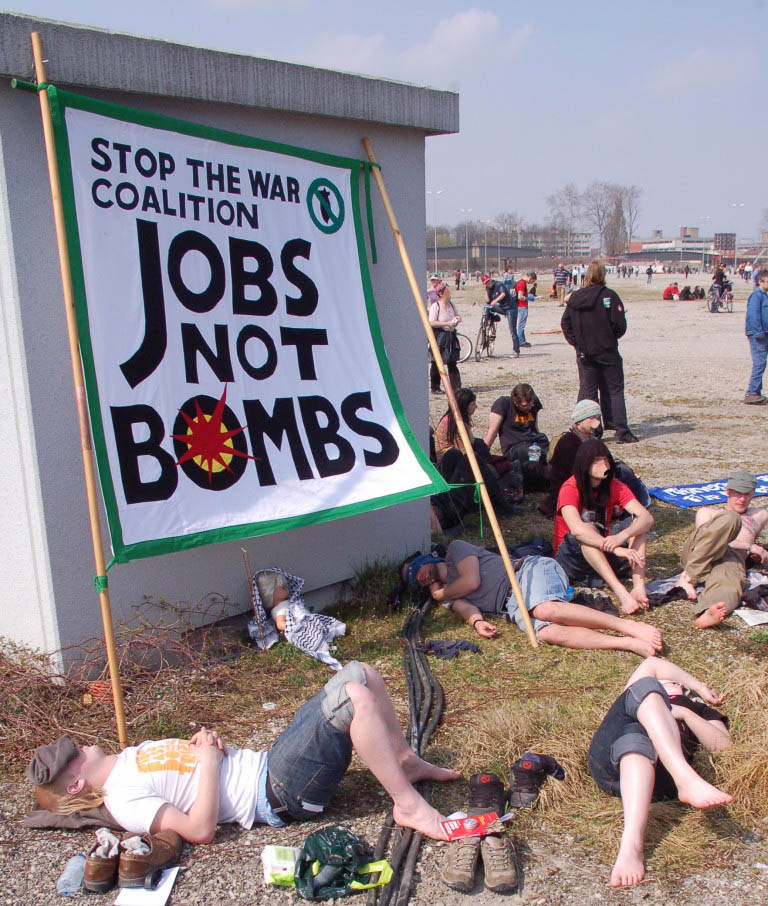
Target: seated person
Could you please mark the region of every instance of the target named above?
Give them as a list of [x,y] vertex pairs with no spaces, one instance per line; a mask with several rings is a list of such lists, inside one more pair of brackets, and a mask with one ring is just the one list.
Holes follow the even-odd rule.
[[543,406],[529,383],[520,383],[515,386],[509,396],[499,397],[492,405],[485,442],[490,450],[497,436],[504,456],[510,461],[517,460],[522,464],[526,490],[530,491],[543,490],[547,484],[546,454],[549,448],[549,438],[538,429],[537,417]]
[[589,770],[598,786],[610,795],[622,797],[624,824],[619,851],[610,878],[612,887],[634,886],[644,879],[644,837],[651,802],[674,799],[701,809],[729,803],[733,798],[705,781],[692,767],[692,761],[699,744],[711,751],[723,751],[731,745],[727,718],[711,706],[722,703],[723,697],[672,663],[652,656],[643,662],[630,677],[624,691],[613,704],[593,737],[588,754]]
[[673,282],[664,289],[663,294],[663,300],[678,300],[680,296],[677,282]]
[[[724,506],[699,509],[696,514],[695,527],[685,542],[681,557],[684,571],[678,583],[686,592],[692,602],[696,625],[700,628],[710,628],[720,623],[739,606],[744,589],[748,586],[746,560],[750,555],[762,563],[768,562],[768,551],[755,541],[768,522],[768,512],[765,508],[751,507],[756,485],[754,475],[739,469],[728,479],[726,490],[728,499]],[[695,585],[702,583],[706,585],[701,595],[697,596]]]
[[[572,426],[556,441],[550,456],[549,467],[550,491],[538,511],[551,519],[555,513],[558,494],[563,483],[572,476],[576,454],[584,441],[602,435],[601,412],[598,402],[585,399],[576,404],[572,413]],[[616,477],[627,485],[643,506],[647,506],[650,500],[646,487],[626,463],[615,460]]]
[[393,820],[436,839],[445,839],[439,813],[422,798],[413,785],[420,780],[448,781],[458,779],[458,772],[437,767],[419,758],[405,740],[382,679],[372,667],[353,660],[301,708],[268,753],[226,748],[217,734],[203,727],[188,740],[148,741],[110,756],[96,746],[75,746],[68,736],[36,749],[26,775],[35,785],[39,805],[61,815],[105,804],[119,825],[134,833],[156,833],[170,828],[190,843],[211,843],[218,824],[233,822],[249,829],[256,822],[278,827],[295,820],[317,820],[334,793],[355,751],[394,800]]
[[[646,534],[655,522],[647,509],[640,504],[627,486],[615,478],[615,466],[609,450],[600,440],[592,439],[584,442],[578,450],[574,464],[574,474],[562,486],[557,500],[553,545],[557,562],[562,566],[572,583],[578,584],[594,577],[600,577],[618,598],[623,612],[629,614],[641,609],[648,609],[649,603],[645,588],[645,568]],[[631,568],[633,588],[630,593],[616,575],[616,570],[625,571],[628,563]],[[615,506],[631,514],[611,529]]]
[[[650,625],[614,616],[569,601],[568,579],[555,561],[547,557],[529,556],[512,562],[525,606],[530,614],[537,638],[544,643],[579,649],[624,650],[648,657],[659,651],[662,645],[661,633]],[[522,630],[525,626],[501,556],[463,541],[454,541],[448,546],[445,560],[429,554],[409,558],[401,565],[400,576],[404,585],[428,587],[433,599],[456,614],[483,638],[493,638],[497,633],[497,627],[485,615],[513,619]],[[608,635],[603,632],[614,632],[620,635]]]
[[692,297],[695,299],[704,299],[706,294],[703,287],[696,285],[692,292]]
[[[450,528],[458,523],[463,516],[476,508],[475,493],[475,478],[465,452],[453,413],[450,408],[441,419],[435,432],[435,447],[439,471],[449,484],[461,484],[466,485],[432,497],[431,502],[440,525],[439,531]],[[472,440],[476,459],[494,508],[500,513],[511,515],[520,511],[512,504],[522,498],[522,473],[501,457],[492,457],[485,443],[472,435],[472,416],[476,410],[476,397],[473,391],[466,387],[456,391],[456,401],[463,421]],[[503,474],[499,474],[493,460],[498,460]]]
[[689,301],[694,297],[692,293],[691,289],[689,285],[685,285],[680,292],[679,297],[681,301]]

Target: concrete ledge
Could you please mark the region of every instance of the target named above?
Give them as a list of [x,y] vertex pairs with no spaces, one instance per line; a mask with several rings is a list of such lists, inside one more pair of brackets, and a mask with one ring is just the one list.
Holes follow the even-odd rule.
[[459,129],[459,94],[392,81],[163,41],[3,12],[0,16],[0,74],[33,79],[34,68],[30,39],[31,31],[40,31],[47,62],[47,75],[51,83],[79,88],[97,88],[230,104],[347,119],[356,119],[423,130],[427,134],[456,133]]

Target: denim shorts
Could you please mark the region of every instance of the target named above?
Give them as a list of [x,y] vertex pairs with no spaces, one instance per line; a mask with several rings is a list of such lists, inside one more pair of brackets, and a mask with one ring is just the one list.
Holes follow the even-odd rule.
[[313,820],[320,815],[337,788],[351,761],[352,745],[348,728],[355,713],[346,691],[346,683],[350,681],[366,685],[365,671],[361,663],[352,661],[332,677],[322,690],[299,708],[290,724],[277,740],[269,753],[267,762],[269,783],[282,808],[274,809],[282,820]]
[[[620,796],[620,761],[623,756],[631,753],[643,755],[655,766],[657,762],[657,753],[645,729],[637,719],[637,711],[640,705],[649,694],[656,693],[662,696],[667,706],[671,709],[669,698],[662,684],[656,679],[646,677],[635,682],[616,699],[593,737],[588,754],[588,767],[596,783],[605,791],[615,796]],[[671,779],[660,764],[657,768],[653,796],[654,800],[675,798],[676,791],[673,782],[671,792],[668,788]]]
[[[589,584],[590,579],[598,577],[594,569],[587,561],[583,554],[581,544],[569,531],[558,548],[555,559],[565,572],[572,584]],[[605,556],[614,572],[619,578],[627,578],[631,573],[631,566],[627,560],[610,552],[606,552]],[[611,525],[610,534],[616,534],[626,528],[631,524],[633,517],[629,516]]]
[[[515,572],[526,608],[530,613],[538,604],[548,601],[560,601],[564,602],[568,600],[568,580],[562,568],[550,557],[528,556],[524,561],[520,569]],[[525,631],[525,625],[513,592],[506,602],[507,613],[521,629]],[[538,635],[538,631],[551,623],[532,617],[534,630]]]

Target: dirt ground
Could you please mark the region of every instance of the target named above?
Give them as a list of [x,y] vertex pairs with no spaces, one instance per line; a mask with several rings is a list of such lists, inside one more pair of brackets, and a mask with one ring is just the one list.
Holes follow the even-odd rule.
[[[742,404],[752,366],[744,330],[745,308],[752,285],[738,278],[734,282],[735,299],[734,312],[711,314],[702,302],[663,302],[660,295],[671,278],[683,285],[682,275],[655,275],[649,287],[644,274],[637,278],[609,278],[609,285],[620,294],[627,308],[628,330],[619,347],[624,363],[627,409],[631,430],[641,439],[639,444],[614,447],[610,431],[605,439],[641,475],[649,487],[719,479],[738,466],[761,472],[766,467],[765,431],[768,408]],[[484,436],[492,402],[522,380],[531,384],[544,405],[538,421],[540,428],[553,440],[568,427],[578,390],[575,354],[558,330],[563,309],[555,302],[543,298],[531,303],[526,334],[533,348],[521,350],[520,359],[514,357],[507,323],[499,322],[494,357],[475,362],[474,357],[460,366],[463,384],[477,392],[478,410],[474,419],[475,435]],[[454,292],[454,301],[464,321],[458,329],[476,341],[485,290],[472,280],[464,291]],[[431,395],[430,416],[434,425],[447,407],[443,397]],[[539,293],[544,292],[551,281],[551,274],[539,273]],[[710,284],[708,275],[691,275],[688,282]]]

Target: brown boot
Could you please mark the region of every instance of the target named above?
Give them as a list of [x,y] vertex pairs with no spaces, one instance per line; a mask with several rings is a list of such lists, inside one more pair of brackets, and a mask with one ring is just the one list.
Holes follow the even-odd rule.
[[118,874],[119,852],[113,856],[104,858],[96,855],[96,851],[101,845],[97,843],[89,852],[86,859],[83,880],[83,886],[88,892],[105,893],[112,889],[117,882]]
[[468,894],[474,886],[475,875],[480,849],[480,837],[469,837],[453,842],[447,847],[445,860],[441,876],[444,883],[452,889]]
[[481,847],[485,879],[485,887],[496,893],[511,893],[517,889],[518,880],[515,853],[510,839],[504,834],[490,834],[482,838]]
[[118,883],[120,887],[154,889],[159,881],[162,871],[176,864],[179,860],[183,844],[182,838],[175,831],[165,830],[157,833],[140,835],[142,841],[151,848],[147,854],[134,854],[121,848]]

